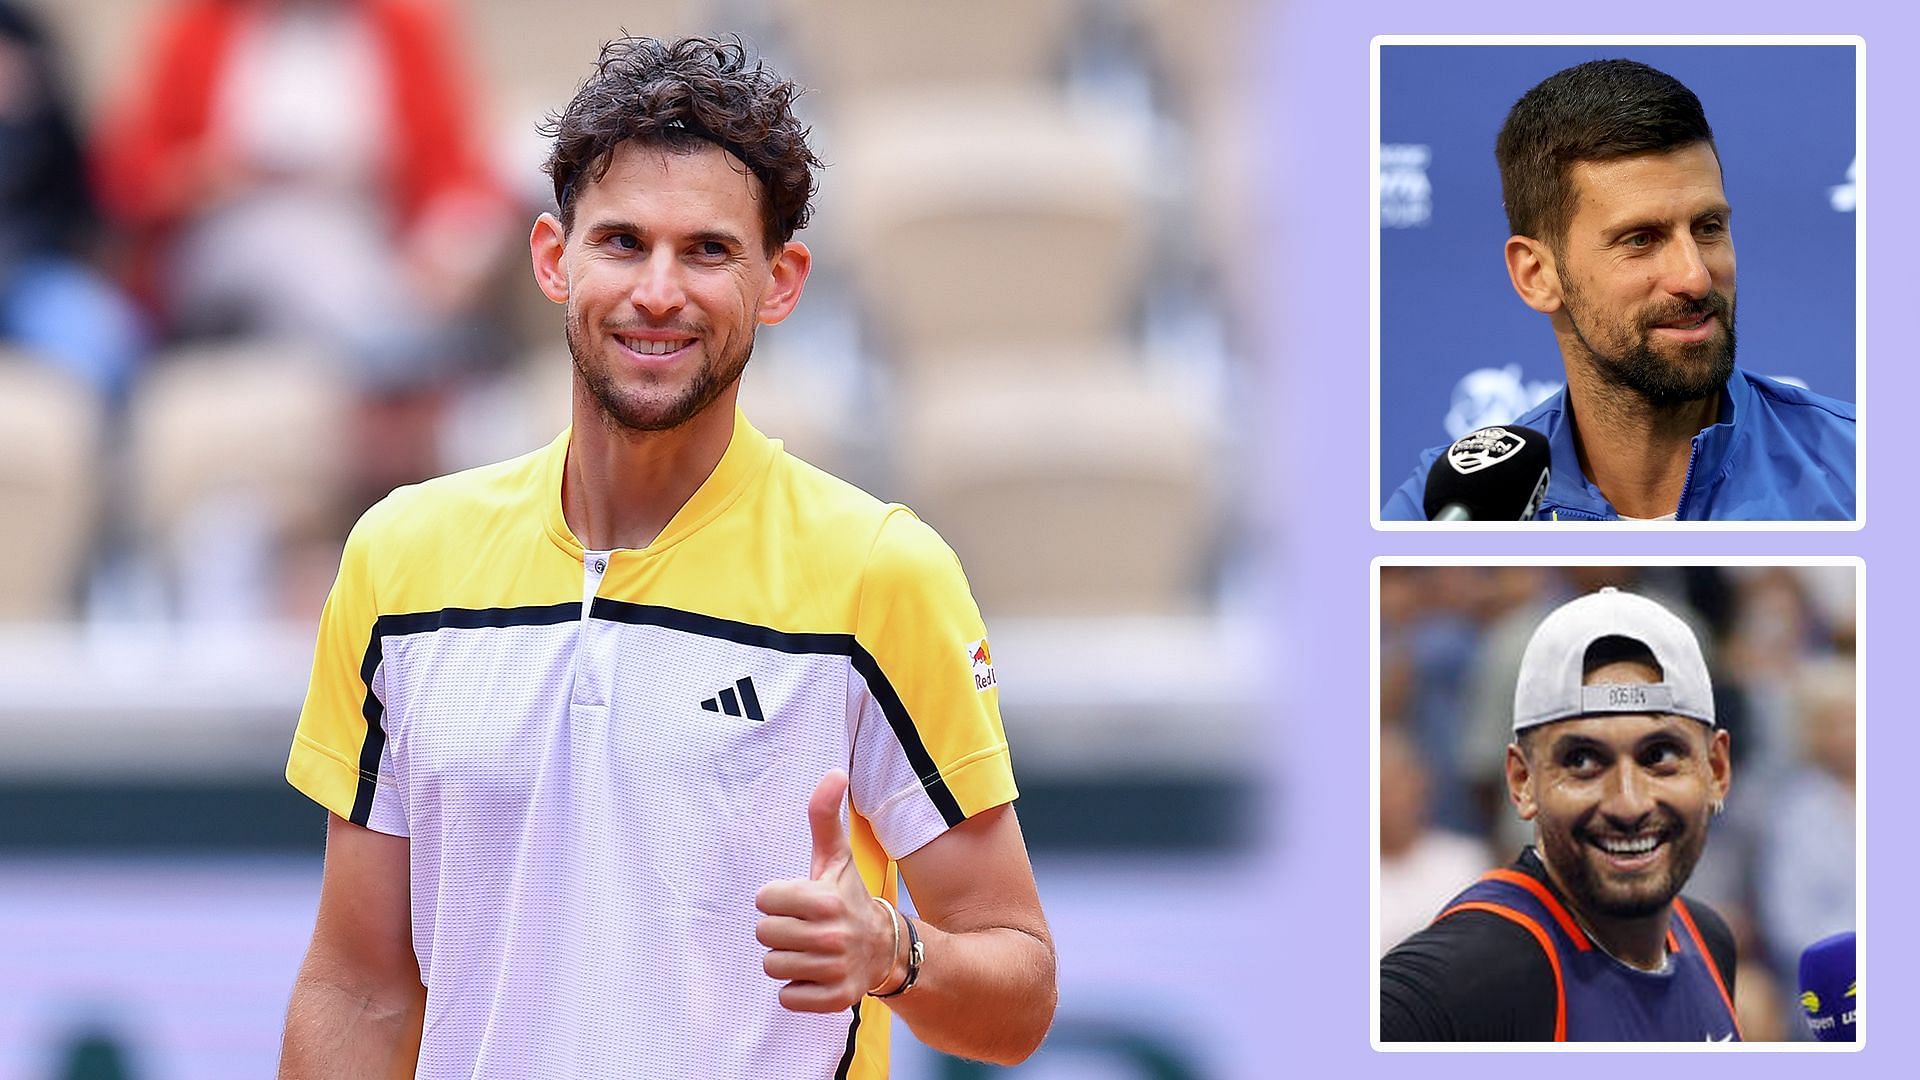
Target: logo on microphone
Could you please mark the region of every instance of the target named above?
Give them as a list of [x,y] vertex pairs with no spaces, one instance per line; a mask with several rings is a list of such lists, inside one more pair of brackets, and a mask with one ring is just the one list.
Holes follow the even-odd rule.
[[1820,1011],[1821,1003],[1817,994],[1811,990],[1806,990],[1801,995],[1800,1002],[1807,1013],[1816,1014]]
[[1468,475],[1488,468],[1513,456],[1527,444],[1525,439],[1503,427],[1489,427],[1467,434],[1452,444],[1446,452],[1450,467],[1459,474]]

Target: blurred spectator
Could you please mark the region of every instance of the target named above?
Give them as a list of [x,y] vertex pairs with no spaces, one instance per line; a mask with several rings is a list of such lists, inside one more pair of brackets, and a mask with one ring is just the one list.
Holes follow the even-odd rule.
[[1798,719],[1793,710],[1793,691],[1804,658],[1827,650],[1830,637],[1817,624],[1803,583],[1792,567],[1757,568],[1742,578],[1736,595],[1734,620],[1728,631],[1725,668],[1729,677],[1752,692],[1752,711],[1741,765],[1750,777],[1763,776],[1770,782],[1795,762],[1799,755]]
[[1473,837],[1429,826],[1427,809],[1430,785],[1417,748],[1400,725],[1390,724],[1382,727],[1380,743],[1380,923],[1379,952],[1384,952],[1431,921],[1460,886],[1495,865],[1484,844]]
[[101,124],[97,150],[107,206],[134,235],[142,287],[175,337],[250,336],[317,343],[335,352],[374,411],[357,426],[363,488],[370,496],[434,470],[440,389],[471,362],[488,337],[472,325],[484,284],[506,247],[510,214],[474,138],[479,97],[454,58],[455,28],[433,0],[183,0],[162,10],[144,53],[150,59]]
[[122,403],[143,351],[144,334],[136,309],[89,261],[99,217],[87,180],[73,109],[52,45],[41,26],[14,0],[0,0],[0,342],[17,346],[25,354],[63,368],[88,383],[108,404]]
[[1784,986],[1762,957],[1754,957],[1743,950],[1737,970],[1734,990],[1736,1010],[1743,1042],[1804,1040],[1805,1024],[1797,1020],[1798,1006],[1785,1004],[1794,996],[1791,987]]
[[1796,971],[1800,949],[1823,937],[1855,927],[1856,846],[1854,793],[1856,745],[1855,673],[1851,660],[1824,659],[1802,664],[1794,682],[1791,704],[1798,723],[1800,762],[1789,769],[1763,807],[1752,807],[1768,823],[1767,842],[1759,848],[1757,892],[1760,919],[1778,971]]

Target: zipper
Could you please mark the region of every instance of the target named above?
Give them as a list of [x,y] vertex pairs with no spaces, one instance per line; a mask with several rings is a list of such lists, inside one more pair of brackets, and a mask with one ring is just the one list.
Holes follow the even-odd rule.
[[1690,443],[1690,455],[1681,495],[1676,506],[1675,521],[1686,520],[1685,510],[1691,490],[1692,479],[1700,448],[1700,440],[1705,436],[1703,432],[1694,436]]

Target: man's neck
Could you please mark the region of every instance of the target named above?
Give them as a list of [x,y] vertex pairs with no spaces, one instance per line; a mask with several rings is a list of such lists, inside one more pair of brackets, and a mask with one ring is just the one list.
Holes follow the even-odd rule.
[[632,431],[610,421],[586,390],[576,385],[572,431],[564,472],[562,507],[567,526],[588,550],[646,547],[654,541],[717,467],[731,441],[737,383],[687,422],[669,430],[654,432]]
[[1666,939],[1669,931],[1672,906],[1670,901],[1652,914],[1633,918],[1617,918],[1584,911],[1572,899],[1573,895],[1541,849],[1536,848],[1535,853],[1573,918],[1595,943],[1616,960],[1642,971],[1660,971],[1667,962]]
[[1579,463],[1583,472],[1623,517],[1649,519],[1675,513],[1684,489],[1695,435],[1718,420],[1720,393],[1696,401],[1658,407],[1631,390],[1606,381],[1569,363],[1567,390]]

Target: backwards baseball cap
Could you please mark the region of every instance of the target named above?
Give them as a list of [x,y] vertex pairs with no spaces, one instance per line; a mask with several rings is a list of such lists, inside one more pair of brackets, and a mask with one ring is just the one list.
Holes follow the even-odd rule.
[[[1572,718],[1611,714],[1667,714],[1688,717],[1713,727],[1715,720],[1710,681],[1701,649],[1690,627],[1665,607],[1645,597],[1606,587],[1562,605],[1542,620],[1525,649],[1515,693],[1514,731]],[[1596,641],[1611,637],[1625,638],[1645,646],[1661,669],[1662,682],[1652,683],[1584,685],[1586,656]]]

